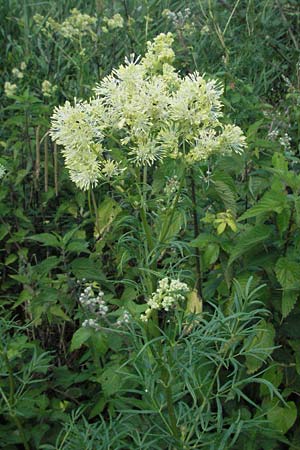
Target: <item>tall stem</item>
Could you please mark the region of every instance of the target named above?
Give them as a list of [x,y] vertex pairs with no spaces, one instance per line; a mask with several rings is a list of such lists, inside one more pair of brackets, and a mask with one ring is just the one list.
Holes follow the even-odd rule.
[[[197,210],[196,187],[195,189],[194,173],[192,168],[191,170],[191,174],[190,178],[191,182],[191,191],[193,206],[193,211],[194,233],[194,237],[196,238],[199,234],[199,224]],[[198,247],[196,247],[195,255],[196,271],[197,276],[196,279],[196,289],[201,299],[202,297],[203,292],[202,287],[202,278],[201,261],[201,257],[200,252]]]

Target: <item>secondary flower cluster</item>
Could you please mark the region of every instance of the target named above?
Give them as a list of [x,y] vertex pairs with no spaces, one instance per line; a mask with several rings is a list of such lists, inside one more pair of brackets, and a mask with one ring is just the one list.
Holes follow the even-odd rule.
[[86,312],[92,316],[91,318],[85,320],[82,324],[83,327],[90,327],[96,330],[100,329],[99,319],[107,314],[108,310],[108,307],[104,299],[104,294],[101,290],[96,297],[93,290],[93,289],[90,285],[84,289],[79,298],[79,301]]
[[151,315],[153,310],[162,310],[168,311],[176,306],[181,301],[185,299],[185,296],[189,291],[187,284],[182,282],[178,280],[173,280],[166,277],[159,281],[157,290],[154,292],[147,302],[148,308],[145,313],[140,316],[142,321],[147,322]]
[[158,35],[153,42],[147,42],[148,49],[144,58],[136,58],[132,55],[126,62],[100,82],[95,89],[95,97],[86,102],[76,100],[74,106],[68,102],[63,106],[56,108],[52,117],[51,136],[58,144],[62,145],[66,165],[70,172],[70,176],[79,188],[85,190],[98,184],[99,180],[120,176],[130,166],[152,166],[167,158],[179,158],[192,165],[208,159],[213,154],[241,153],[245,146],[245,139],[240,128],[233,125],[223,125],[220,120],[222,116],[221,87],[215,80],[207,80],[197,72],[181,77],[172,65],[175,55],[172,46],[173,39],[172,33]]
[[78,9],[75,8],[70,11],[72,13],[61,23],[57,22],[51,17],[44,17],[39,14],[34,15],[33,19],[40,28],[43,33],[50,34],[57,33],[63,37],[71,40],[83,38],[81,37],[86,36],[91,36],[94,41],[96,39],[95,26],[98,18],[86,14],[82,14]]

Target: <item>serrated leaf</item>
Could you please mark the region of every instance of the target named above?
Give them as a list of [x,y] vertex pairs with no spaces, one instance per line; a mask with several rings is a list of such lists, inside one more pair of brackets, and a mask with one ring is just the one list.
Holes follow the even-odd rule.
[[236,197],[234,192],[230,186],[224,182],[220,180],[218,180],[214,182],[214,187],[220,199],[223,203],[225,207],[226,210],[231,210],[231,211],[235,216],[236,212]]
[[28,239],[36,241],[41,243],[47,246],[58,248],[62,247],[61,246],[61,242],[59,238],[56,235],[48,233],[40,233],[42,234],[37,234],[29,237]]
[[266,213],[281,213],[286,206],[287,202],[286,194],[282,192],[268,191],[264,195],[258,202],[257,204],[252,207],[239,217],[238,221],[240,221]]
[[228,263],[230,266],[234,261],[247,252],[268,239],[272,233],[272,227],[265,225],[258,225],[253,227],[249,228],[245,231],[239,234],[237,242],[232,249]]
[[246,362],[247,372],[251,374],[257,371],[262,365],[266,359],[270,356],[273,351],[274,347],[275,330],[272,324],[268,323],[264,320],[262,320],[256,325],[254,335],[248,338],[246,342],[247,349],[251,353],[246,355]]
[[92,335],[93,334],[93,330],[91,328],[87,327],[81,327],[74,333],[71,342],[70,350],[71,352],[75,350],[80,348]]
[[71,264],[71,269],[73,273],[77,278],[78,279],[82,279],[84,278],[88,280],[103,281],[104,277],[99,267],[99,263],[88,258],[76,258]]
[[282,301],[281,310],[283,318],[286,318],[293,309],[296,303],[298,296],[298,292],[294,290],[284,290],[282,294]]
[[49,311],[50,311],[51,314],[57,317],[59,317],[67,321],[71,321],[70,317],[67,315],[59,305],[55,305],[51,306]]
[[49,275],[50,271],[58,267],[60,263],[60,258],[59,258],[55,256],[51,256],[46,259],[41,262],[42,263],[37,264],[34,266],[32,266],[32,270],[35,277],[39,278],[44,276]]
[[290,289],[294,287],[300,287],[300,263],[296,261],[290,257],[282,257],[278,259],[275,268],[275,272],[278,280],[281,285],[284,289]]

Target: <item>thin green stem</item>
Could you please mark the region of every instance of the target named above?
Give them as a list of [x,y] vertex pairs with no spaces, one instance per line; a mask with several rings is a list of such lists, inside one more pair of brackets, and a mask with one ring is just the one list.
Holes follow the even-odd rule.
[[25,435],[24,429],[20,420],[13,409],[13,406],[15,402],[15,386],[13,374],[13,371],[6,353],[2,348],[1,351],[8,372],[9,384],[9,399],[7,399],[1,388],[2,395],[8,407],[10,416],[15,423],[20,435],[25,450],[30,450],[30,448]]

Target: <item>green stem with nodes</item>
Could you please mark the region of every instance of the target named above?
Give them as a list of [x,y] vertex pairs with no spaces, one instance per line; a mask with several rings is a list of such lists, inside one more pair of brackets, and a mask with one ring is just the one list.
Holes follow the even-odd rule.
[[25,450],[30,450],[30,448],[26,438],[24,429],[21,422],[14,411],[12,406],[15,402],[15,386],[13,374],[13,371],[6,353],[1,345],[0,349],[0,353],[1,353],[8,372],[9,384],[9,399],[7,399],[2,389],[1,388],[1,393],[8,408],[10,416],[15,423],[20,435]]
[[100,234],[99,218],[98,214],[98,210],[96,201],[94,193],[92,189],[89,189],[88,194],[88,203],[91,216],[92,218],[94,215],[95,219],[95,228],[98,234],[99,233]]

